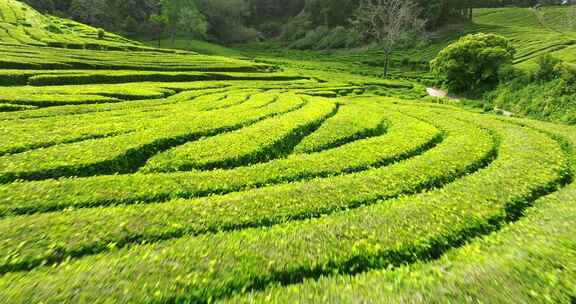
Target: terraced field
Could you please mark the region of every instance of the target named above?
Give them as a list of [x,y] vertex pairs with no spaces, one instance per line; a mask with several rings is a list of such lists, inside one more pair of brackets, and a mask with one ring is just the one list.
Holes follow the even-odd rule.
[[[252,303],[394,303],[403,302],[570,303],[576,295],[576,153],[576,131],[573,127],[473,113],[450,107],[392,97],[396,95],[419,97],[421,86],[407,82],[382,80],[342,73],[312,73],[296,69],[285,70],[253,62],[141,47],[136,43],[115,40],[119,49],[102,46],[99,50],[11,41],[2,34],[2,52],[15,54],[1,59],[0,154],[0,303],[205,303],[209,302]],[[32,9],[11,0],[2,0],[2,27],[25,19],[5,19],[11,10],[17,16]],[[82,35],[66,33],[80,40]]]
[[570,53],[574,53],[574,47],[576,44],[576,27],[570,24],[572,16],[569,16],[569,11],[573,8],[561,7],[545,7],[538,10],[528,8],[482,9],[476,11],[475,16],[476,25],[474,31],[494,32],[510,38],[519,51],[515,59],[517,65],[529,68],[536,65],[536,59],[544,53],[550,52],[555,56],[568,62],[576,64],[575,58],[563,55]]
[[[576,21],[573,7],[565,6],[551,6],[538,9],[512,7],[475,9],[472,24],[452,24],[431,34],[428,40],[421,46],[395,52],[392,56],[393,61],[391,73],[396,77],[421,81],[430,81],[434,78],[429,71],[429,61],[435,58],[440,51],[461,36],[481,32],[498,34],[510,39],[517,51],[514,65],[525,70],[534,70],[537,66],[537,58],[549,52],[555,57],[576,66]],[[384,52],[377,47],[371,48],[360,48],[351,52],[347,51],[296,51],[271,43],[264,43],[244,46],[246,53],[267,62],[306,70],[313,73],[319,70],[338,73],[350,73],[376,76],[382,74],[384,63]]]

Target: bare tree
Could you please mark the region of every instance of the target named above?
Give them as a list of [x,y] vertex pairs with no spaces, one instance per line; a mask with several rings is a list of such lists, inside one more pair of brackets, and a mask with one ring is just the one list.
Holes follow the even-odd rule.
[[403,46],[412,45],[421,39],[425,29],[426,21],[420,18],[421,9],[415,1],[407,0],[361,0],[360,5],[352,19],[352,23],[360,33],[364,35],[366,38],[374,40],[383,47],[385,58],[384,77],[388,77],[391,56],[396,49]]

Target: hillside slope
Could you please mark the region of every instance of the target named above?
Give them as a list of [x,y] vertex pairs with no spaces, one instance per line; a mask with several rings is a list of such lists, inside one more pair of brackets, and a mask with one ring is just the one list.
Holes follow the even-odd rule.
[[57,47],[99,49],[117,49],[138,48],[143,46],[139,43],[111,33],[104,33],[104,37],[99,38],[99,30],[92,27],[69,20],[41,14],[27,5],[15,0],[3,0],[0,4],[0,43],[11,45],[52,46]]
[[[440,29],[436,32],[430,34],[429,40],[426,44],[416,48],[400,50],[393,54],[393,74],[398,77],[406,77],[417,80],[429,80],[432,76],[426,74],[428,67],[428,62],[434,58],[438,52],[460,37],[468,34],[482,32],[498,34],[510,38],[518,51],[515,61],[518,67],[525,69],[534,69],[536,58],[548,52],[567,62],[576,64],[576,21],[571,23],[571,12],[574,7],[544,7],[539,10],[512,7],[506,8],[475,9],[473,22],[469,24],[461,23],[455,23]],[[248,45],[241,47],[246,53],[270,62],[292,66],[294,60],[301,66],[315,66],[329,70],[333,70],[335,66],[341,71],[348,70],[355,73],[378,75],[383,71],[384,53],[376,46],[350,50],[338,50],[326,51],[312,50],[308,51],[290,50],[276,43],[265,42],[265,43]]]
[[[423,87],[409,81],[387,80],[361,75],[362,65],[347,73],[345,64],[323,71],[319,63],[292,60],[284,72],[269,64],[170,50],[154,49],[117,37],[114,47],[101,45],[95,50],[87,43],[47,45],[16,41],[0,45],[0,118],[0,303],[278,303],[392,303],[405,302],[570,303],[576,294],[576,182],[576,128],[478,113],[422,101]],[[22,31],[42,31],[46,23],[12,22],[7,23]],[[15,2],[0,2],[39,19],[46,18]],[[59,40],[83,41],[82,34],[71,30],[59,34]]]
[[[220,57],[201,56],[196,53],[152,48],[135,41],[107,32],[99,34],[100,30],[69,20],[43,15],[23,3],[13,0],[1,0],[0,5],[0,68],[11,69],[50,69],[55,70],[74,69],[78,70],[91,69],[178,71],[257,72],[269,68],[262,65]],[[26,73],[14,71],[10,76],[5,74],[0,78],[0,83],[8,84],[12,81],[21,81],[24,73],[29,77],[34,76],[32,71]],[[48,73],[45,71],[37,73]]]
[[478,32],[488,32],[502,35],[512,40],[518,51],[515,61],[519,66],[528,67],[533,67],[536,58],[544,53],[551,53],[559,58],[575,64],[575,56],[568,56],[568,54],[574,54],[576,50],[576,25],[568,22],[570,17],[569,13],[572,8],[566,7],[545,7],[538,10],[527,8],[481,9],[475,11],[475,20],[471,31]]
[[551,6],[538,9],[509,7],[505,8],[497,8],[475,9],[472,23],[466,25],[462,24],[460,28],[451,26],[433,35],[430,45],[422,49],[402,51],[398,57],[428,61],[434,58],[438,52],[459,37],[468,34],[481,32],[498,34],[510,39],[518,50],[515,61],[521,67],[533,68],[535,58],[545,53],[551,52],[569,62],[576,63],[573,56],[567,54],[574,53],[576,41],[576,21],[570,22],[574,18],[571,14],[573,7],[559,7]]

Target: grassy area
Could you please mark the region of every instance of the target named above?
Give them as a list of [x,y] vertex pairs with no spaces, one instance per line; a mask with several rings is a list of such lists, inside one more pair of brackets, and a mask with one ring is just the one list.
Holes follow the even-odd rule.
[[5,0],[0,6],[0,14],[2,17],[0,23],[0,42],[6,44],[23,44],[37,46],[51,46],[56,47],[100,49],[146,49],[141,43],[107,32],[69,20],[40,14],[27,5],[15,0]]
[[166,48],[170,48],[183,50],[190,51],[202,54],[211,55],[223,56],[230,57],[244,57],[240,51],[217,44],[208,42],[206,41],[182,38],[177,38],[173,43],[171,39],[161,39],[159,44],[159,40],[147,41],[146,44],[151,47],[156,47],[160,46]]
[[[534,10],[530,8],[503,8],[475,9],[472,23],[454,23],[439,29],[429,35],[427,43],[420,47],[397,51],[393,56],[393,76],[423,81],[429,80],[433,77],[428,74],[428,62],[434,58],[438,52],[459,37],[468,34],[482,32],[500,34],[511,40],[518,51],[515,62],[518,67],[528,70],[534,70],[536,63],[536,59],[546,53],[551,53],[555,56],[569,63],[576,64],[574,53],[576,42],[576,26],[571,25],[569,13],[572,7],[556,7],[552,6]],[[261,60],[289,66],[308,67],[313,70],[316,66],[325,70],[336,70],[374,76],[382,73],[384,62],[383,52],[376,46],[372,46],[349,50],[313,51],[302,51],[286,49],[279,42],[273,43],[266,42],[240,46],[242,50]]]
[[[566,24],[569,17],[568,13],[571,8],[565,7],[545,7],[539,10],[518,8],[512,9],[487,9],[477,10],[474,31],[485,31],[500,34],[512,40],[518,51],[516,58],[516,64],[521,67],[529,69],[534,68],[536,59],[544,53],[551,53],[554,55],[558,52],[560,53],[576,44],[576,28]],[[564,57],[565,60],[572,63],[576,63],[572,58]]]
[[[417,58],[395,67],[393,79],[381,79],[378,50],[355,53],[338,52],[266,51],[260,46],[245,46],[241,52],[205,43],[178,41],[179,50],[159,49],[106,33],[107,40],[92,36],[99,31],[83,25],[64,27],[73,22],[40,14],[15,0],[0,2],[0,36],[0,270],[0,303],[255,303],[422,302],[557,303],[573,301],[576,294],[574,254],[576,146],[575,127],[471,112],[457,107],[428,102],[423,82],[432,78],[415,64],[432,54],[432,45]],[[518,64],[530,62],[530,50],[541,50],[554,41],[535,39]],[[52,25],[64,30],[49,39],[75,42],[54,44],[47,38],[26,33],[49,31]],[[504,18],[499,11],[477,11],[477,20]],[[518,24],[531,24],[518,12]]]

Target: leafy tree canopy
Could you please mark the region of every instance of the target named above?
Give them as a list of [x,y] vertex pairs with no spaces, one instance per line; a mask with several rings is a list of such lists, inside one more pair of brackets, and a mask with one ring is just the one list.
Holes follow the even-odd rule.
[[495,86],[498,84],[498,73],[500,68],[511,64],[515,53],[515,49],[507,38],[498,35],[492,34],[479,33],[466,36],[453,43],[440,52],[437,56],[431,63],[432,70],[439,76],[445,80],[445,84],[452,90],[457,92],[468,91],[476,91]]
[[[111,31],[134,36],[150,36],[158,33],[158,27],[162,28],[164,36],[191,35],[200,38],[205,37],[222,42],[230,42],[256,38],[262,36],[280,36],[283,32],[285,37],[300,37],[302,33],[286,33],[287,31],[305,26],[301,31],[313,31],[320,27],[327,28],[348,27],[362,1],[358,0],[187,0],[23,0],[36,8],[45,12],[75,19],[82,22]],[[512,5],[534,5],[536,0],[405,0],[417,4],[421,9],[420,18],[427,21],[427,28],[433,28],[440,25],[452,16],[470,18],[470,8],[477,7]]]

